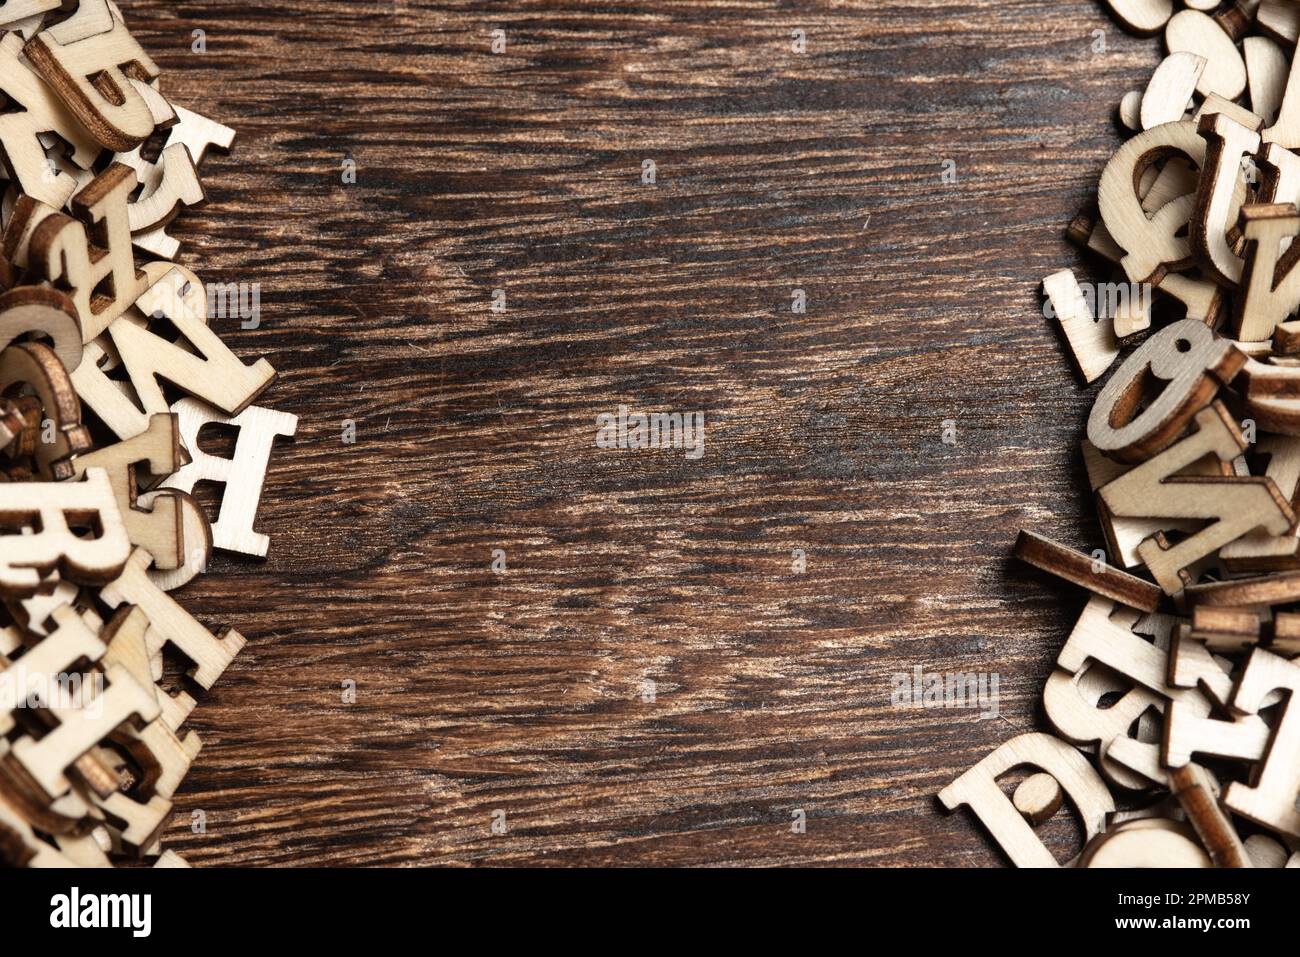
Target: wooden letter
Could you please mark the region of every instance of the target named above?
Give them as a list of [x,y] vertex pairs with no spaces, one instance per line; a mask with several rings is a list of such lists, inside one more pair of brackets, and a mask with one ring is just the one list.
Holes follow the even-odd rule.
[[53,441],[37,443],[32,453],[39,473],[43,478],[61,480],[73,475],[69,456],[88,450],[91,444],[89,433],[81,423],[81,408],[66,371],[50,348],[39,342],[16,343],[0,353],[0,394],[18,386],[31,391],[38,401],[40,415],[54,424]]
[[1085,843],[1101,831],[1106,815],[1116,809],[1113,800],[1103,781],[1078,751],[1058,739],[1046,734],[1032,733],[1021,735],[1004,743],[939,793],[939,799],[949,811],[967,804],[1018,867],[1053,867],[1060,866],[998,785],[997,778],[1018,767],[1030,766],[1051,774],[1065,791],[1080,814],[1085,833]]
[[[1067,641],[1058,655],[1057,666],[1073,674],[1081,672],[1090,661],[1097,662],[1168,700],[1184,702],[1198,715],[1209,713],[1210,703],[1197,689],[1171,687],[1167,680],[1169,661],[1167,652],[1133,632],[1127,620],[1118,616],[1112,620],[1114,605],[1105,599],[1092,598],[1083,610]],[[1220,677],[1226,681],[1228,677],[1220,672]]]
[[1110,319],[1096,321],[1072,271],[1067,269],[1050,275],[1043,280],[1043,290],[1050,302],[1069,344],[1073,355],[1085,381],[1090,383],[1100,377],[1111,365],[1119,353]]
[[1193,53],[1184,51],[1170,54],[1155,70],[1141,99],[1140,129],[1147,130],[1165,123],[1181,121],[1206,65],[1205,59]]
[[87,707],[70,707],[50,708],[59,718],[59,725],[37,741],[30,738],[23,738],[14,743],[12,754],[50,798],[58,797],[70,788],[63,772],[128,719],[136,717],[145,722],[158,718],[159,709],[151,691],[135,681],[125,669],[113,667],[107,671],[108,688]]
[[[182,399],[175,404],[183,442],[191,451],[192,461],[161,485],[189,493],[199,481],[222,483],[224,487],[218,518],[211,525],[214,547],[265,558],[270,540],[253,529],[272,446],[277,436],[294,436],[298,422],[297,416],[253,406],[234,417],[220,416],[196,400]],[[203,427],[214,422],[235,427],[239,430],[232,459],[225,459],[205,453],[199,448],[198,436]]]
[[[90,469],[84,482],[56,483],[0,483],[0,593],[28,597],[38,589],[43,575],[55,569],[67,580],[98,585],[121,573],[131,550],[107,473],[99,469]],[[79,538],[69,526],[97,526],[98,538]]]
[[87,348],[87,357],[73,379],[79,395],[121,439],[131,438],[147,429],[150,415],[171,412],[158,380],[164,379],[231,415],[241,412],[275,379],[275,371],[265,359],[245,366],[207,325],[207,294],[201,282],[189,270],[166,263],[150,263],[145,274],[154,280],[136,304],[145,315],[161,315],[169,319],[198,354],[156,335],[124,316],[108,329],[144,411],[139,410],[104,374],[92,359],[102,354],[102,350]]
[[101,145],[117,152],[133,149],[153,132],[155,125],[149,105],[128,78],[147,81],[157,77],[160,72],[122,23],[115,21],[111,30],[65,44],[60,42],[48,30],[38,34],[26,43],[24,53],[37,71]]
[[0,294],[0,351],[16,340],[23,338],[48,339],[56,356],[67,372],[73,372],[82,360],[83,340],[80,322],[75,306],[68,296],[56,290],[39,286],[21,286]]
[[[1251,532],[1220,550],[1219,557],[1225,567],[1234,572],[1265,571],[1296,567],[1300,562],[1300,527],[1294,525],[1280,537],[1264,531]],[[1286,435],[1265,435],[1260,437],[1256,445],[1257,453],[1269,456],[1265,474],[1273,480],[1283,497],[1287,499],[1295,510],[1300,489],[1300,438]]]
[[1276,143],[1285,148],[1294,149],[1300,146],[1300,71],[1292,64],[1278,110],[1276,123],[1263,131],[1263,142]]
[[151,509],[138,504],[137,463],[146,463],[148,472],[156,476],[169,476],[180,467],[181,461],[178,427],[175,416],[158,414],[152,417],[147,431],[136,437],[77,457],[73,463],[78,478],[89,468],[104,468],[109,476],[131,543],[148,550],[159,570],[174,570],[180,566],[183,553],[182,531],[179,498],[163,496],[156,499]]
[[1199,132],[1207,143],[1206,158],[1202,170],[1195,212],[1190,221],[1192,243],[1205,266],[1224,284],[1235,286],[1241,281],[1242,261],[1229,246],[1226,232],[1237,224],[1237,209],[1232,206],[1237,185],[1242,176],[1242,157],[1256,154],[1260,144],[1259,134],[1223,113],[1205,115],[1199,122]]
[[1204,769],[1196,765],[1189,764],[1169,772],[1171,792],[1176,796],[1217,867],[1253,867],[1252,863],[1234,827],[1220,806],[1211,781]]
[[0,113],[0,151],[11,179],[16,181],[23,193],[55,209],[62,208],[76,189],[76,181],[70,174],[51,170],[38,135],[45,133],[56,133],[73,146],[72,159],[83,168],[90,168],[100,151],[99,146],[45,84],[21,59],[23,40],[18,33],[6,33],[0,39],[0,75],[3,79],[3,92],[9,101],[21,108]]
[[[1124,362],[1098,395],[1088,421],[1088,439],[1100,452],[1120,462],[1141,462],[1164,449],[1185,430],[1192,417],[1212,401],[1221,383],[1229,382],[1246,362],[1246,356],[1225,340],[1217,338],[1204,324],[1186,319],[1170,325],[1153,335]],[[1152,382],[1163,385],[1159,393],[1142,407]]]
[[1297,809],[1297,799],[1300,794],[1300,763],[1295,760],[1300,751],[1300,668],[1263,649],[1254,649],[1249,654],[1246,665],[1230,703],[1232,710],[1241,715],[1254,715],[1263,706],[1266,696],[1278,689],[1290,692],[1268,749],[1268,756],[1253,785],[1233,781],[1225,791],[1223,803],[1226,808],[1259,824],[1294,838],[1300,838],[1300,813]]
[[73,198],[72,207],[82,223],[60,213],[48,214],[32,232],[28,254],[30,265],[51,282],[70,290],[82,324],[83,342],[89,342],[134,303],[144,289],[144,275],[135,269],[127,211],[129,196],[136,186],[135,173],[128,167],[114,163]]
[[1268,477],[1179,475],[1175,474],[1210,453],[1229,463],[1248,448],[1238,429],[1222,407],[1216,404],[1196,414],[1194,433],[1100,489],[1097,497],[1114,516],[1202,519],[1212,524],[1170,548],[1164,548],[1156,538],[1145,540],[1138,548],[1139,555],[1167,594],[1175,595],[1191,582],[1183,580],[1185,567],[1260,526],[1275,535],[1284,534],[1296,520],[1290,505]]
[[[1253,36],[1244,39],[1242,44],[1247,73],[1252,111],[1270,124],[1277,115],[1288,81],[1289,57],[1275,42],[1265,37]],[[1272,129],[1264,130],[1263,139],[1269,143]]]
[[1283,255],[1282,244],[1300,233],[1300,215],[1292,203],[1243,205],[1240,216],[1241,230],[1247,245],[1241,285],[1245,295],[1237,297],[1239,304],[1234,319],[1237,338],[1243,341],[1269,340],[1278,325],[1283,323],[1300,303],[1300,271],[1293,268],[1300,251],[1300,244],[1293,243]]
[[1163,761],[1170,769],[1188,765],[1196,754],[1254,762],[1264,758],[1271,731],[1257,715],[1239,716],[1234,720],[1219,720],[1195,712],[1198,710],[1177,702],[1169,705],[1165,720],[1163,746]]
[[1161,828],[1124,829],[1106,837],[1095,847],[1088,850],[1081,859],[1082,866],[1089,868],[1209,868],[1214,866],[1210,858],[1190,836],[1179,831]]
[[1160,603],[1161,591],[1148,582],[1032,532],[1021,530],[1015,548],[1016,557],[1041,569],[1087,589],[1095,594],[1107,597],[1147,612],[1154,612]]
[[[119,577],[103,588],[100,598],[113,609],[124,603],[140,606],[151,622],[148,639],[151,653],[169,643],[176,647],[196,666],[190,674],[202,688],[210,688],[247,642],[241,634],[229,628],[216,637],[200,624],[169,596],[152,582],[146,573],[150,560],[149,553],[137,548],[131,554]],[[0,486],[1,495],[5,486]]]
[[1166,46],[1170,53],[1186,50],[1202,56],[1208,61],[1197,86],[1198,92],[1207,95],[1216,93],[1228,100],[1234,100],[1244,92],[1247,80],[1245,65],[1232,37],[1205,13],[1198,10],[1182,10],[1171,18],[1165,29]]
[[1128,254],[1120,262],[1131,281],[1159,283],[1166,270],[1180,270],[1192,263],[1189,239],[1177,235],[1187,224],[1190,207],[1171,202],[1149,219],[1137,194],[1136,186],[1145,170],[1162,158],[1178,154],[1186,155],[1199,170],[1205,164],[1205,145],[1192,122],[1180,121],[1159,126],[1135,135],[1116,152],[1105,168],[1099,186],[1098,200],[1101,216],[1114,242]]
[[1116,18],[1130,31],[1139,35],[1149,36],[1159,32],[1165,25],[1173,13],[1173,0],[1105,0]]

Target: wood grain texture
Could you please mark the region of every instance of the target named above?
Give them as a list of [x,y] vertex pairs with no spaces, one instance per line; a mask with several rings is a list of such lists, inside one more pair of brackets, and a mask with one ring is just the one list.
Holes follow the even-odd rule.
[[[237,626],[250,644],[193,716],[206,744],[181,792],[167,844],[197,865],[813,864],[986,865],[1000,860],[968,815],[943,816],[933,795],[1004,739],[1043,727],[1039,691],[1084,597],[1009,561],[1022,525],[1086,550],[1100,545],[1078,447],[1090,402],[1038,300],[1041,277],[1082,263],[1063,237],[1116,145],[1114,105],[1159,63],[1159,41],[1129,38],[1088,0],[820,2],[397,2],[289,0],[267,7],[186,0],[125,0],[124,12],[178,102],[238,129],[235,151],[203,165],[210,205],[175,224],[184,262],[209,282],[262,282],[262,328],[213,323],[241,357],[266,355],[283,375],[260,404],[302,416],[296,442],[274,456],[258,527],[273,539],[265,564],[225,556],[180,595],[205,623]],[[595,448],[595,418],[623,404],[642,411],[706,412],[705,455]],[[890,707],[891,673],[925,670],[999,673],[1003,716]],[[1046,831],[1060,858],[1077,835],[1056,821]],[[343,157],[357,161],[357,185],[341,184]],[[941,443],[942,420],[956,420],[957,445]],[[957,162],[957,184],[940,183],[943,159]],[[507,30],[506,53],[489,52],[494,28]],[[791,834],[792,810],[807,812],[807,834]],[[190,52],[192,30],[206,31],[207,54]],[[657,184],[641,184],[643,159],[656,161]],[[357,681],[357,704],[341,704],[343,681]],[[794,288],[806,290],[807,314],[791,313]],[[490,571],[495,548],[506,550],[508,572]],[[793,29],[806,30],[807,53],[791,51]],[[493,289],[506,290],[506,312],[489,310]],[[191,833],[191,812],[202,809],[207,833]],[[507,834],[491,832],[495,810],[506,811]],[[357,423],[357,444],[340,441],[347,419]]]

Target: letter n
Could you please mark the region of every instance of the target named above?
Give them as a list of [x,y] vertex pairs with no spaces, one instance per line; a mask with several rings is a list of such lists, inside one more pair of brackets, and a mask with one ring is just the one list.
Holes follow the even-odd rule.
[[1245,440],[1222,404],[1217,402],[1196,414],[1194,430],[1172,446],[1099,489],[1098,496],[1106,512],[1113,517],[1142,518],[1202,519],[1210,524],[1174,545],[1169,545],[1160,534],[1147,539],[1138,546],[1137,553],[1167,594],[1176,595],[1187,583],[1186,567],[1260,526],[1279,536],[1294,524],[1294,512],[1268,477],[1225,475],[1185,475],[1177,473],[1211,454],[1226,464],[1246,450]]

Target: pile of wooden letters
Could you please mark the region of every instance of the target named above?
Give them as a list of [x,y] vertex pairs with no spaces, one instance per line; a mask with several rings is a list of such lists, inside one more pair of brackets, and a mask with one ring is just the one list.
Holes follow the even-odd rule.
[[[1220,6],[1217,0],[1105,0],[1122,25],[1143,36],[1161,36],[1166,54],[1145,88],[1123,96],[1117,113],[1128,138],[1103,169],[1095,206],[1071,222],[1068,235],[1087,250],[1098,271],[1089,296],[1069,269],[1044,279],[1044,295],[1086,383],[1109,376],[1095,398],[1081,451],[1106,547],[1086,554],[1022,530],[1016,556],[1091,593],[1042,693],[1054,734],[1027,733],[1005,743],[939,793],[944,807],[968,806],[1018,866],[1055,866],[1058,862],[1034,831],[1069,800],[1086,837],[1073,866],[1300,867],[1300,363],[1300,119],[1299,0],[1258,0]],[[1006,793],[998,778],[1016,770],[1024,777]]]
[[[184,866],[158,839],[171,816],[171,799],[199,750],[199,739],[182,728],[196,703],[187,689],[211,688],[246,642],[236,630],[212,634],[168,594],[204,571],[213,547],[265,557],[268,541],[252,529],[273,441],[296,430],[296,417],[250,405],[276,376],[266,360],[245,366],[209,327],[213,298],[193,272],[173,263],[179,244],[166,230],[178,212],[205,199],[195,167],[210,146],[230,147],[233,131],[170,102],[160,85],[158,68],[129,32],[116,5],[108,0],[10,0],[0,5],[0,157],[3,161],[0,267],[0,865],[107,866],[118,860]],[[231,457],[199,450],[199,431],[214,422],[236,433]],[[211,524],[190,493],[199,481],[221,484],[220,512]]]

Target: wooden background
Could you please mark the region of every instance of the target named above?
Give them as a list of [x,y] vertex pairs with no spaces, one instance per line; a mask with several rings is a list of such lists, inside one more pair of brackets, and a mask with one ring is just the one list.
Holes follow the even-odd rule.
[[[1159,62],[1160,41],[1128,38],[1093,0],[786,2],[535,2],[123,0],[122,6],[176,101],[238,128],[236,149],[203,167],[211,204],[179,224],[183,261],[211,281],[262,283],[263,327],[216,326],[241,356],[267,355],[282,375],[261,404],[301,415],[299,438],[274,457],[259,524],[273,539],[267,563],[224,556],[180,596],[205,623],[237,626],[251,643],[192,718],[207,744],[181,794],[167,841],[196,865],[635,864],[993,865],[1001,860],[967,814],[942,815],[933,794],[1004,739],[1043,726],[1038,693],[1083,598],[1010,563],[1008,550],[1022,525],[1089,548],[1099,544],[1077,450],[1088,405],[1036,293],[1042,276],[1081,261],[1062,236],[1117,144],[1113,108]],[[1003,716],[890,708],[890,675],[913,669],[999,673]],[[596,449],[595,417],[618,408],[706,413],[706,453]],[[1060,858],[1078,835],[1061,821],[1048,826]],[[956,420],[958,445],[940,442],[942,420]],[[344,156],[357,162],[356,186],[340,182]],[[494,28],[507,30],[507,52],[490,53]],[[641,184],[642,160],[656,161],[657,184]],[[943,160],[956,161],[957,184],[940,183]],[[806,290],[807,314],[791,313],[794,288]],[[192,30],[206,31],[207,53],[191,53]],[[807,833],[791,833],[792,810],[806,811]],[[490,311],[492,289],[506,290],[506,312]],[[507,552],[506,574],[489,569],[496,548]],[[807,53],[792,52],[792,30],[806,31]],[[207,833],[191,834],[191,812],[202,809]],[[506,812],[507,834],[492,834],[494,811]]]

